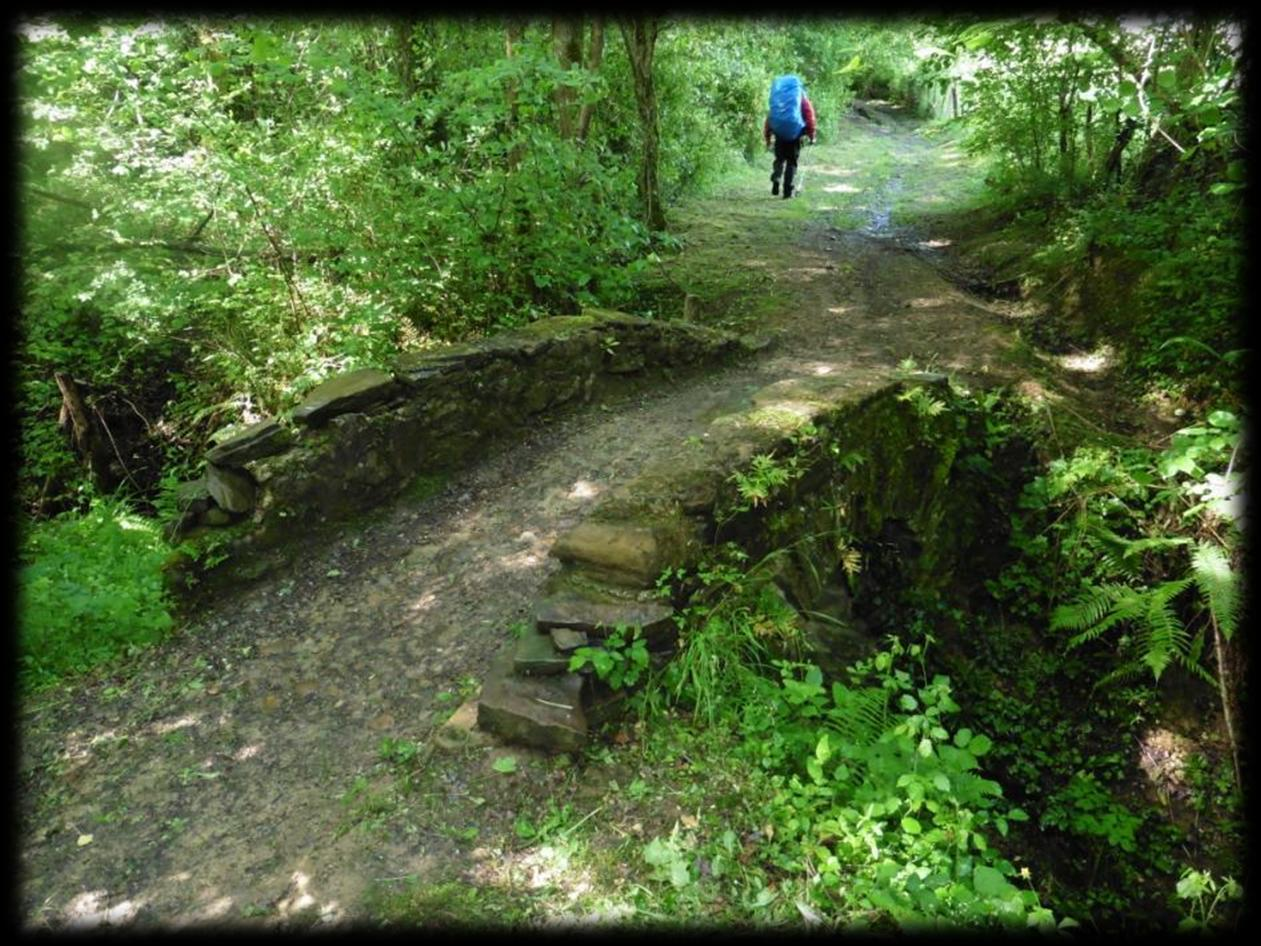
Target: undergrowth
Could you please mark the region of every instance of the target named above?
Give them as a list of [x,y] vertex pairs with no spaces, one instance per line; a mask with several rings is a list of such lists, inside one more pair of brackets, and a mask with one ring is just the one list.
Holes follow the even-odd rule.
[[65,676],[84,671],[160,639],[174,625],[160,567],[170,551],[156,523],[137,514],[121,499],[94,498],[86,514],[68,513],[45,522],[31,524],[22,537],[18,575],[18,625],[19,679],[24,686],[39,689]]

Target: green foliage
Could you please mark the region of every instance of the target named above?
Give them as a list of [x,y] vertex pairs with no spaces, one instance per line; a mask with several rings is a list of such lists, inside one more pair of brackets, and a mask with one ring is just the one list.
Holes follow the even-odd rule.
[[800,651],[802,640],[795,613],[766,577],[765,569],[772,563],[766,559],[746,571],[747,553],[731,542],[723,546],[692,575],[677,569],[669,578],[681,585],[692,581],[697,589],[679,617],[683,644],[664,669],[658,683],[671,702],[690,706],[695,717],[714,723],[726,701],[746,691],[759,668],[769,668],[776,653]]
[[580,670],[589,665],[593,668],[598,678],[615,690],[633,687],[646,672],[649,664],[649,656],[645,640],[641,637],[639,628],[619,625],[608,634],[601,647],[577,647],[570,659],[568,668],[571,672]]
[[[401,347],[460,338],[588,304],[625,304],[646,235],[633,221],[633,159],[601,138],[584,144],[562,137],[554,126],[554,90],[575,80],[556,66],[546,35],[533,28],[512,58],[502,58],[502,28],[494,24],[329,22],[176,20],[146,23],[102,19],[68,32],[52,21],[26,23],[20,31],[22,136],[21,149],[24,338],[19,356],[25,459],[33,476],[72,478],[72,467],[52,428],[58,404],[49,376],[60,369],[140,406],[149,436],[161,435],[171,453],[197,449],[216,426],[280,411],[330,372],[386,362]],[[578,91],[595,101],[606,91],[598,74]],[[515,100],[515,122],[506,114],[509,89]]]
[[1028,614],[1038,613],[1042,602],[1054,605],[1049,628],[1071,632],[1068,647],[1082,646],[1117,628],[1125,632],[1118,642],[1120,663],[1098,682],[1103,685],[1148,669],[1157,680],[1171,662],[1210,683],[1216,678],[1201,664],[1209,631],[1216,627],[1229,641],[1240,621],[1242,601],[1237,567],[1232,561],[1239,542],[1241,474],[1238,468],[1240,422],[1234,414],[1221,410],[1210,412],[1207,424],[1182,428],[1163,452],[1082,448],[1068,458],[1056,460],[1026,488],[1021,505],[1033,515],[1017,524],[1012,543],[1026,554],[990,587],[1014,605],[1017,589]]
[[932,396],[921,386],[914,386],[897,396],[900,401],[910,403],[918,416],[924,419],[936,417],[945,411],[947,406],[945,402]]
[[1049,797],[1040,820],[1041,826],[1060,828],[1074,834],[1100,839],[1108,845],[1130,853],[1136,852],[1138,830],[1144,819],[1132,813],[1128,807],[1118,802],[1101,784],[1093,773],[1084,770],[1076,773],[1064,788]]
[[397,766],[407,766],[415,760],[420,750],[418,744],[413,741],[391,737],[383,737],[378,746],[378,756],[384,762]]
[[[1016,213],[1041,208],[1051,243],[1031,258],[1025,272],[1026,288],[1058,286],[1069,274],[1090,272],[1117,293],[1090,303],[1099,328],[1122,352],[1128,372],[1143,384],[1204,397],[1231,396],[1240,379],[1223,375],[1211,352],[1237,350],[1244,238],[1241,196],[1245,173],[1239,135],[1243,120],[1238,78],[1242,49],[1240,23],[1227,19],[1168,14],[1144,20],[1065,16],[1053,19],[1028,14],[999,21],[954,20],[937,24],[931,68],[960,84],[971,151],[991,158],[992,201]],[[1188,338],[1196,347],[1167,348],[1174,337]]]
[[1226,905],[1234,901],[1242,901],[1244,896],[1243,887],[1231,877],[1224,877],[1220,882],[1210,873],[1189,868],[1183,873],[1176,886],[1176,895],[1179,900],[1186,901],[1184,907],[1186,914],[1177,926],[1180,932],[1210,933],[1229,928],[1225,915],[1228,911]]
[[173,625],[160,569],[169,552],[154,523],[135,514],[125,502],[113,499],[94,499],[85,515],[66,514],[44,523],[29,523],[22,538],[18,579],[18,638],[20,678],[25,686],[41,687],[69,674],[81,672],[160,639]]
[[[1155,705],[1151,687],[1121,685],[1125,681],[1154,684],[1171,664],[1212,685],[1228,701],[1211,654],[1216,633],[1227,643],[1241,627],[1242,475],[1249,461],[1236,414],[1206,410],[1205,420],[1176,432],[1164,450],[1087,446],[1053,462],[1025,488],[1013,525],[1012,544],[1020,554],[989,587],[1009,615],[1028,619],[1032,628],[990,628],[977,636],[986,643],[967,675],[967,691],[1004,741],[999,756],[1005,783],[1016,789],[1046,832],[1062,832],[1094,853],[1061,893],[1063,908],[1107,922],[1133,906],[1132,890],[1152,891],[1146,877],[1170,874],[1186,838],[1156,811],[1126,795],[1127,759]],[[1088,711],[1065,715],[1064,694],[1088,691]],[[981,669],[990,664],[1015,669],[1006,673]],[[1230,810],[1227,792],[1218,811]],[[1065,636],[1043,636],[1042,629]]]
[[803,471],[799,467],[796,455],[792,455],[782,461],[777,460],[772,454],[760,454],[751,458],[749,472],[735,472],[730,478],[736,487],[743,503],[739,508],[744,510],[766,505],[774,492],[800,477]]
[[1240,421],[1231,411],[1210,411],[1208,424],[1182,428],[1163,451],[1082,446],[1066,457],[1056,459],[1025,487],[1019,504],[1023,512],[1013,522],[1012,545],[1023,555],[989,586],[1013,611],[1031,616],[1111,581],[1167,574],[1189,568],[1186,550],[1193,547],[1198,584],[1232,632],[1238,617],[1238,595],[1231,595],[1228,561],[1239,545],[1245,453],[1241,452]]
[[1242,205],[1237,195],[1206,192],[1202,179],[1174,183],[1165,195],[1103,193],[1060,215],[1055,224],[1056,241],[1033,258],[1034,282],[1048,283],[1061,277],[1066,266],[1082,266],[1093,260],[1108,260],[1114,281],[1135,280],[1123,319],[1101,316],[1112,339],[1121,347],[1130,374],[1160,388],[1211,398],[1229,395],[1240,387],[1237,360],[1240,354],[1240,316],[1243,306],[1243,275],[1244,245]]
[[[701,590],[685,613],[681,651],[653,684],[677,700],[688,696],[698,719],[741,735],[734,751],[766,779],[769,795],[760,807],[765,838],[758,858],[782,879],[780,890],[791,889],[796,910],[810,922],[840,925],[1054,928],[1057,921],[1033,890],[1017,887],[1018,873],[991,842],[1028,816],[1003,802],[998,784],[980,774],[981,760],[994,748],[988,736],[951,723],[959,708],[948,676],[926,673],[926,649],[932,638],[908,645],[892,637],[886,649],[848,669],[848,680],[826,683],[818,667],[781,657],[757,640],[790,637],[794,617],[740,555],[729,553],[729,562],[709,567]],[[677,829],[668,838],[656,837],[643,852],[659,883],[684,891],[698,882],[693,851]],[[768,908],[775,897],[754,898],[749,907]],[[757,626],[773,629],[759,636]]]

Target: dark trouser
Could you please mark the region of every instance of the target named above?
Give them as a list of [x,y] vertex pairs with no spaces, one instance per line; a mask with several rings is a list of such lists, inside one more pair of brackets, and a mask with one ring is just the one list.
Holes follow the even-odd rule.
[[774,158],[771,178],[774,189],[773,193],[778,191],[779,182],[782,174],[784,188],[783,193],[786,198],[791,195],[800,152],[804,139],[804,135],[794,140],[784,139],[776,136],[774,146]]

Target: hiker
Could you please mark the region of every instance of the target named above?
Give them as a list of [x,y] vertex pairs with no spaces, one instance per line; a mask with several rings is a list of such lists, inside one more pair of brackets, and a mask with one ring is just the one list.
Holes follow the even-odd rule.
[[815,141],[816,133],[815,113],[799,77],[792,74],[776,77],[772,84],[767,117],[764,123],[763,135],[767,148],[771,148],[771,139],[774,134],[774,159],[771,177],[773,195],[779,195],[781,172],[783,177],[783,196],[786,200],[793,195],[793,183],[797,170],[798,159],[803,141],[808,137],[812,145]]

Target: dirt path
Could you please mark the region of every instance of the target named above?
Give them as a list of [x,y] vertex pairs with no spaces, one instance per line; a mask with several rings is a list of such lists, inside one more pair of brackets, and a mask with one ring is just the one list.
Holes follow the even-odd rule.
[[[896,171],[866,199],[867,227],[843,233],[829,223],[852,171],[841,145],[814,149],[804,201],[773,201],[763,180],[706,202],[698,212],[720,211],[730,232],[745,232],[743,263],[775,273],[785,300],[772,322],[780,340],[758,360],[538,426],[528,437],[453,479],[435,497],[401,500],[349,526],[330,545],[297,553],[291,568],[222,602],[121,674],[93,677],[20,708],[20,909],[27,927],[109,924],[168,927],[191,923],[347,922],[364,917],[364,897],[374,880],[439,871],[445,860],[468,855],[450,831],[386,835],[345,830],[352,786],[379,761],[383,737],[423,746],[454,707],[467,697],[554,565],[546,554],[553,541],[604,493],[767,383],[794,375],[842,374],[856,385],[872,385],[905,358],[973,380],[1025,377],[1009,317],[963,295],[941,276],[924,239],[891,228],[889,210],[901,181],[941,150],[902,126],[885,130]],[[794,213],[794,240],[767,244],[755,235]],[[435,761],[435,778],[467,781],[457,765]],[[502,816],[516,802],[492,799]]]

